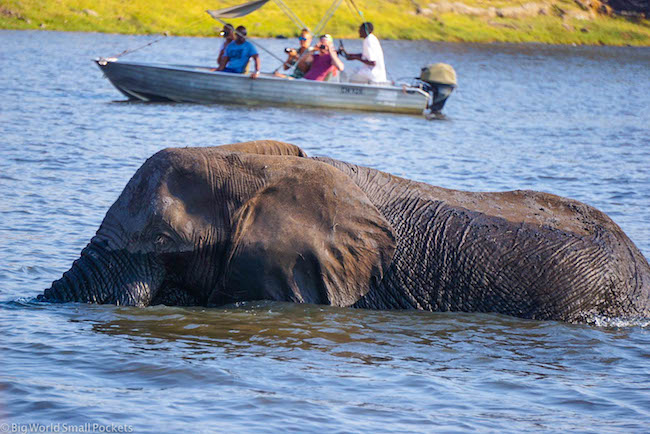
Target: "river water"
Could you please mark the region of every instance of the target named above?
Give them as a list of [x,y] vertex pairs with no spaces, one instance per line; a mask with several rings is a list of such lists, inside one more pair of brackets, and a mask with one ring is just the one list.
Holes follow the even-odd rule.
[[[524,320],[497,315],[411,312],[383,312],[259,302],[214,309],[154,307],[144,309],[76,304],[37,304],[32,299],[69,268],[133,173],[152,153],[169,146],[207,146],[263,138],[283,140],[302,146],[310,155],[327,155],[444,187],[477,191],[535,189],[566,196],[594,205],[612,217],[650,258],[650,48],[566,47],[531,45],[481,45],[383,41],[389,73],[394,79],[416,75],[423,64],[440,61],[454,65],[460,84],[445,108],[446,120],[430,121],[414,116],[288,108],[126,103],[90,60],[149,43],[154,37],[73,33],[0,31],[0,431],[25,430],[30,422],[47,427],[126,428],[138,432],[291,432],[336,431],[340,432],[525,431],[643,432],[650,426],[650,325],[610,321],[596,327]],[[198,64],[213,63],[218,40],[170,37],[125,59]],[[264,45],[278,53],[292,41],[265,40]],[[263,71],[278,65],[263,52]],[[360,48],[359,40],[345,43],[349,51]]]

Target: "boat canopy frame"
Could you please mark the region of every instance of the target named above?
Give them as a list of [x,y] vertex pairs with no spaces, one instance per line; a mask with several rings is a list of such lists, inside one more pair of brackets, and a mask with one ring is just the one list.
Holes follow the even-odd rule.
[[[240,18],[250,14],[258,10],[271,0],[254,0],[249,2],[221,9],[211,9],[206,11],[212,18],[223,24],[225,19]],[[283,0],[272,0],[281,10],[296,26],[299,30],[306,29],[311,31],[310,27],[305,24],[291,9]],[[314,28],[313,34],[318,35],[325,27],[334,14],[338,9],[344,0],[334,0],[321,19]]]
[[[209,15],[224,26],[227,24],[224,19],[240,18],[248,15],[256,11],[268,3],[271,0],[253,0],[246,3],[216,10],[215,9],[205,10]],[[316,25],[315,30],[311,33],[318,36],[325,27],[344,0],[334,0],[319,22]],[[286,4],[283,0],[273,0],[287,17],[296,25],[299,30],[306,29],[312,31]],[[285,62],[259,43],[252,42],[281,63]],[[357,10],[362,17],[362,13],[358,9],[352,0],[348,0]],[[234,33],[242,37],[246,36],[241,34],[235,28]],[[276,71],[281,67],[279,66]]]

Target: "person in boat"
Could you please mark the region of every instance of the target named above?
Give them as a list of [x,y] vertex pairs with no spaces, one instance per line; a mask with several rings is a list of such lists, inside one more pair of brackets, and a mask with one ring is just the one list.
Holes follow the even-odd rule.
[[299,49],[288,49],[288,59],[283,64],[283,69],[286,71],[295,65],[295,68],[292,74],[286,75],[276,71],[275,75],[284,78],[303,78],[305,74],[310,68],[313,61],[313,56],[310,52],[313,50],[311,46],[312,38],[311,32],[307,29],[303,28],[299,37]]
[[383,83],[387,81],[382,47],[378,39],[373,33],[374,27],[371,22],[363,22],[359,28],[359,36],[364,39],[362,53],[356,54],[348,54],[343,47],[338,51],[348,60],[356,60],[360,61],[364,64],[351,75],[349,79],[350,82],[372,84]]
[[222,60],[225,56],[225,51],[228,45],[233,41],[235,37],[234,30],[234,26],[228,23],[224,25],[221,34],[224,39],[220,48],[217,60],[217,64],[220,65]]
[[251,78],[256,78],[259,76],[261,64],[258,52],[254,45],[246,40],[247,32],[245,26],[238,26],[235,31],[235,37],[234,42],[228,44],[225,53],[217,70],[232,73],[245,74],[250,58],[253,58],[255,62],[255,71],[251,74]]
[[304,77],[305,79],[319,81],[325,81],[337,75],[339,71],[343,71],[344,65],[340,58],[338,56],[333,44],[333,39],[328,33],[320,37],[317,47],[318,51],[314,55],[314,59],[310,68]]

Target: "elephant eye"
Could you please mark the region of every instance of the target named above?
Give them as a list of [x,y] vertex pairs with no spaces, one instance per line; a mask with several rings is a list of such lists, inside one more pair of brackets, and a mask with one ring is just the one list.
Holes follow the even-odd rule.
[[168,245],[172,240],[168,235],[164,234],[160,234],[155,238],[154,245],[155,245],[157,249],[163,248]]

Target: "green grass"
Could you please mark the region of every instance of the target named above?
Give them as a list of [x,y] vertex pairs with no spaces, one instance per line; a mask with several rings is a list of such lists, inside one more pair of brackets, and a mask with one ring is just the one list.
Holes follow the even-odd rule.
[[[640,20],[635,22],[618,17],[598,16],[592,20],[564,19],[554,14],[514,19],[508,18],[469,16],[451,13],[434,16],[416,15],[415,2],[410,0],[356,0],[366,19],[374,22],[377,35],[384,39],[398,39],[469,42],[536,42],[554,44],[593,44],[650,46],[650,20]],[[205,10],[225,7],[243,2],[238,0],[214,1],[196,0],[179,0],[173,3],[150,0],[55,0],[51,1],[33,0],[3,0],[0,4],[0,29],[44,29],[48,30],[150,34],[167,32],[174,35],[203,36],[215,36],[222,26],[206,14]],[[249,35],[258,37],[297,36],[298,30],[274,3],[270,2],[262,9],[246,17],[231,21],[248,26]],[[325,30],[340,38],[356,37],[360,18],[345,1]],[[331,3],[331,0],[308,1],[284,0],[308,26],[315,26]],[[483,0],[463,0],[464,4],[475,7],[494,7],[519,6],[527,1]],[[554,0],[563,11],[579,11],[577,4],[570,0]],[[417,1],[422,8],[435,0]]]

